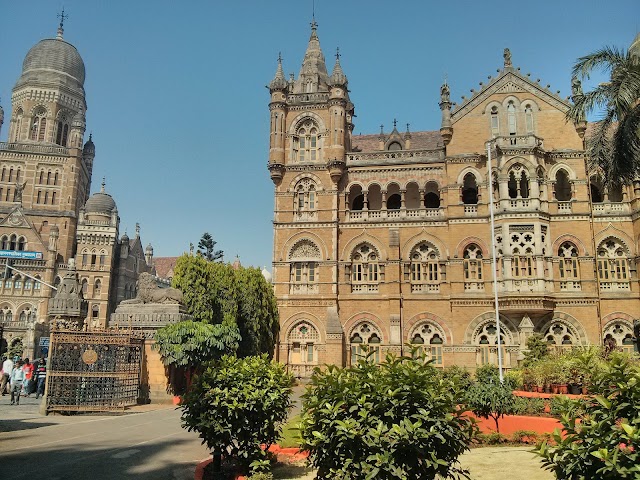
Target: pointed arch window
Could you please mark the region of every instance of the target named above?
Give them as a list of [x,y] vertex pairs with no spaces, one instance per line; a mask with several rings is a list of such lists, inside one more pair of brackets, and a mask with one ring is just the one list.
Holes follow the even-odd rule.
[[295,325],[290,331],[288,335],[289,353],[288,364],[292,366],[294,371],[301,370],[297,376],[306,377],[310,375],[311,371],[297,367],[297,365],[314,365],[318,364],[317,348],[320,338],[318,331],[309,321],[301,321]]
[[463,180],[462,195],[462,200],[464,204],[471,205],[476,205],[478,202],[478,189],[476,177],[473,173],[470,172],[465,175]]
[[[490,321],[485,324],[476,332],[474,342],[477,346],[477,356],[476,361],[477,365],[488,365],[486,364],[498,365],[498,333],[495,321]],[[509,356],[506,355],[506,348],[508,339],[506,330],[506,325],[501,322],[500,341],[502,352],[503,365],[509,366]]]
[[353,251],[351,259],[351,283],[353,292],[363,293],[378,292],[378,287],[382,277],[382,268],[379,262],[379,256],[376,250],[370,244],[362,244]]
[[600,282],[600,286],[603,291],[626,291],[630,290],[629,265],[628,252],[621,242],[616,239],[611,238],[602,242],[598,248],[597,252],[598,258],[598,277]]
[[99,278],[95,281],[94,288],[94,295],[95,297],[99,297],[101,295],[101,291],[102,283]]
[[310,120],[304,123],[298,130],[293,139],[293,159],[300,162],[313,162],[321,159],[320,152],[320,144],[319,131],[317,125]]
[[520,164],[513,166],[509,173],[508,187],[509,197],[513,199],[525,198],[529,198],[529,178],[524,168]]
[[290,293],[294,294],[296,293],[305,294],[318,292],[318,263],[321,258],[320,251],[316,244],[309,240],[302,240],[294,246],[289,255],[291,261],[290,282]]
[[576,345],[581,345],[575,331],[567,325],[559,321],[554,321],[546,330],[543,335],[547,343],[549,349],[558,353],[562,353],[563,350],[571,349]]
[[463,255],[463,264],[465,284],[464,286],[465,291],[480,290],[484,289],[483,278],[483,256],[481,248],[475,244],[470,244],[465,249]]
[[13,141],[16,142],[20,140],[23,118],[23,112],[20,108],[17,112],[16,116],[15,131],[14,129]]
[[536,266],[532,248],[525,248],[522,250],[519,248],[514,248],[511,261],[512,271],[512,276],[515,278],[527,278],[534,277],[536,272]]
[[46,111],[43,107],[39,107],[35,112],[33,123],[31,127],[30,139],[34,141],[44,141],[45,139],[46,127],[47,123],[46,116]]
[[298,220],[308,220],[316,216],[317,204],[317,195],[315,183],[310,178],[306,178],[301,180],[296,187],[295,204],[295,215]]
[[564,169],[560,169],[556,174],[555,191],[556,200],[561,201],[567,201],[571,200],[572,194],[571,189],[571,185],[568,174]]
[[507,107],[508,130],[509,135],[516,135],[516,109],[515,105],[513,101],[509,101]]
[[490,123],[492,136],[495,137],[499,135],[499,121],[498,110],[497,106],[493,106],[491,109],[490,116]]
[[380,363],[380,348],[382,341],[380,331],[371,323],[367,322],[363,322],[354,329],[349,339],[350,343],[350,364],[355,365],[360,360],[369,357],[375,363]]
[[525,121],[527,132],[528,133],[533,133],[534,131],[534,127],[533,110],[531,106],[532,105],[527,104],[525,107]]
[[[412,249],[410,256],[409,270],[411,287],[411,292],[425,292],[436,293],[440,291],[439,286],[442,280],[442,267],[440,263],[438,250],[431,244],[427,242],[422,242]],[[407,274],[405,271],[405,279]]]
[[565,242],[559,247],[558,254],[560,258],[559,268],[560,272],[560,278],[566,280],[575,280],[579,279],[578,254],[577,246],[570,242]]
[[633,353],[634,349],[634,340],[633,331],[631,327],[621,320],[617,320],[608,324],[604,332],[604,336],[605,344],[612,340],[617,347],[628,353]]
[[425,353],[428,359],[432,361],[434,366],[439,367],[443,367],[443,356],[444,332],[438,327],[431,323],[424,323],[415,328],[410,337],[410,343],[415,349],[415,353],[419,356]]
[[36,280],[34,280],[34,287],[33,287],[36,291],[41,289],[41,284],[40,277],[38,276],[36,276]]

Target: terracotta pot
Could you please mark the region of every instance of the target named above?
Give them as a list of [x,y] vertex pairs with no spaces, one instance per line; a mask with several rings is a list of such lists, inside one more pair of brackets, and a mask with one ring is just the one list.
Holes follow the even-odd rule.
[[556,394],[558,394],[559,390],[559,389],[557,384],[552,384],[551,387],[551,393]]
[[588,387],[586,386],[582,386],[581,391],[582,394],[585,395],[588,393]]
[[559,385],[558,386],[558,393],[563,394],[568,394],[568,385],[566,384],[561,384]]
[[536,385],[535,390],[538,393],[543,393],[544,391],[544,387],[540,385]]
[[544,388],[544,393],[551,393],[551,386],[549,385],[545,385]]

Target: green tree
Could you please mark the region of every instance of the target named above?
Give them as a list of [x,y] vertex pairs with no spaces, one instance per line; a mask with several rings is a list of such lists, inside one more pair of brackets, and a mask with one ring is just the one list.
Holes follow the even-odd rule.
[[511,387],[507,382],[501,383],[498,376],[484,376],[482,380],[478,379],[469,389],[466,397],[468,405],[475,415],[486,419],[491,418],[495,421],[496,431],[499,433],[499,419],[505,415],[513,413],[516,404],[516,400]]
[[226,459],[233,459],[241,465],[245,473],[249,470],[259,470],[267,468],[266,453],[262,446],[268,447],[280,438],[282,426],[292,405],[291,396],[294,381],[292,375],[286,372],[284,365],[269,360],[267,355],[239,359],[232,356],[224,356],[218,361],[210,365],[196,379],[191,390],[186,395],[182,404],[182,419],[184,427],[191,431],[196,431],[214,455],[214,462],[218,468],[221,456]]
[[202,236],[199,242],[198,247],[198,253],[204,258],[209,261],[222,261],[224,255],[222,250],[215,250],[215,246],[217,242],[213,240],[213,237],[206,231]]
[[541,334],[534,334],[527,338],[526,345],[527,349],[524,354],[523,366],[528,367],[537,362],[549,356],[548,346]]
[[238,310],[238,325],[242,339],[238,352],[239,356],[254,355],[261,353],[273,354],[279,331],[279,318],[276,301],[272,286],[266,281],[258,268],[245,268],[241,267],[235,270],[240,293],[239,298],[240,302]]
[[156,332],[153,348],[158,351],[165,365],[184,368],[187,376],[187,387],[191,384],[192,375],[198,372],[205,363],[218,359],[225,354],[234,354],[238,348],[240,336],[237,326],[233,323],[226,322],[214,325],[202,322],[190,320],[167,325]]
[[570,479],[598,479],[607,480],[640,478],[640,385],[640,366],[637,359],[633,360],[622,352],[613,352],[602,370],[595,373],[591,389],[596,395],[584,399],[572,400],[567,399],[563,405],[555,406],[561,412],[562,433],[557,429],[553,436],[556,445],[552,446],[544,442],[537,453],[542,457],[546,469],[552,471],[557,478]]
[[[587,114],[595,110],[603,112],[601,120],[595,124],[595,131],[587,140],[586,147],[592,166],[601,168],[605,185],[630,183],[640,172],[640,35],[631,47],[626,51],[613,47],[605,47],[591,54],[580,58],[574,67],[572,85],[574,106],[567,112],[567,118],[574,122],[583,122]],[[588,78],[595,69],[610,72],[610,81],[602,83],[589,92],[583,94],[580,83],[580,79]]]
[[301,425],[302,449],[310,452],[309,462],[318,469],[317,479],[433,479],[439,474],[443,479],[455,474],[464,474],[456,460],[468,447],[477,428],[458,406],[453,380],[445,380],[425,358],[399,357],[388,355],[380,365],[373,364],[371,356],[360,360],[356,366],[344,368],[329,365],[326,370],[315,370],[308,389],[303,396],[303,415]]

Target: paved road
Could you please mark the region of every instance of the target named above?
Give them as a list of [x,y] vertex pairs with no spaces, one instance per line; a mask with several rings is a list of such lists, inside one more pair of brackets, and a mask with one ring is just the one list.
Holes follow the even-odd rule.
[[150,410],[142,408],[133,409],[135,413],[113,416],[76,415],[70,416],[51,415],[46,417],[38,415],[38,402],[33,398],[23,398],[20,406],[10,406],[8,396],[2,396],[0,402],[0,472],[13,480],[22,479],[72,480],[77,479],[107,480],[133,478],[140,480],[192,480],[195,466],[200,460],[208,457],[208,453],[196,434],[182,429],[180,425],[180,412],[172,407]]

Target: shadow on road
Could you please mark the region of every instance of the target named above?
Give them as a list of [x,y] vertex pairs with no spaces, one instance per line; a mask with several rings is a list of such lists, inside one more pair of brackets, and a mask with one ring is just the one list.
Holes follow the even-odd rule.
[[0,433],[35,429],[49,426],[57,424],[50,421],[50,423],[44,422],[34,422],[26,420],[14,419],[4,420],[0,423]]

